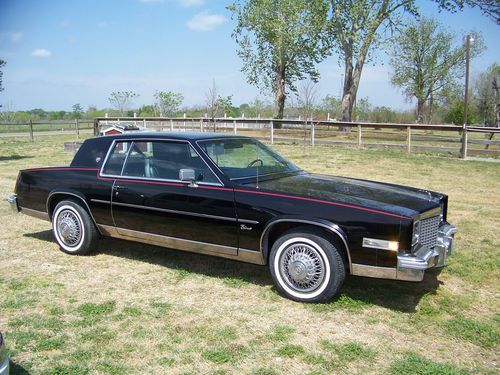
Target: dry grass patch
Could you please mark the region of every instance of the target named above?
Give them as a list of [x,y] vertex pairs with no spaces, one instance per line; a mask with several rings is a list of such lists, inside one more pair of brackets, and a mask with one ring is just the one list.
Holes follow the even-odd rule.
[[[449,220],[459,227],[454,253],[448,268],[439,273],[430,273],[421,284],[349,277],[338,298],[327,304],[311,305],[292,302],[277,295],[267,268],[112,239],[101,240],[99,253],[86,257],[69,256],[60,252],[53,240],[49,223],[11,213],[6,204],[0,205],[0,330],[4,333],[13,364],[13,373],[72,374],[167,373],[233,374],[376,373],[477,373],[498,372],[500,254],[500,236],[498,232],[500,171],[499,163],[466,162],[444,156],[408,155],[397,152],[277,145],[277,149],[299,165],[311,171],[405,184],[441,191],[450,194]],[[0,197],[12,191],[19,168],[67,164],[73,156],[62,152],[64,137],[38,139],[34,145],[27,140],[0,139]]]

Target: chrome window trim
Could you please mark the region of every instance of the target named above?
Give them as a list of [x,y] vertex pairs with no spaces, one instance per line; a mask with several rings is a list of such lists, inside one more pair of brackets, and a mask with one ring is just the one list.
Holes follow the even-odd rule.
[[[209,138],[197,140],[195,142],[202,151],[207,158],[214,164],[218,171],[231,181],[246,179],[256,178],[258,176],[253,176],[241,177],[231,178],[225,173],[220,168],[214,160],[204,151],[203,147],[199,145],[199,142],[206,142],[212,140],[242,139],[251,140],[255,140],[263,144],[259,140],[252,137],[230,137],[226,138],[222,137],[216,138]],[[288,171],[274,172],[263,174],[258,174],[259,177],[263,176],[267,176],[276,174],[300,172],[305,171],[292,163],[292,164],[299,169],[295,171]],[[280,156],[282,155],[277,154]]]
[[[109,148],[105,158],[99,171],[99,176],[103,177],[119,179],[120,178],[127,179],[142,180],[164,182],[180,183],[187,186],[189,182],[176,179],[167,179],[146,177],[128,176],[123,176],[123,171],[131,149],[136,141],[141,142],[145,141],[152,142],[167,142],[186,143],[193,149],[200,159],[209,169],[219,182],[220,183],[197,181],[195,182],[200,185],[224,187],[224,185],[219,177],[210,166],[203,158],[196,149],[192,146],[190,142],[186,140],[182,140],[166,138],[159,138],[155,139],[147,138],[144,139],[140,138],[133,138],[135,139],[113,140],[113,141]],[[121,174],[117,175],[107,174],[103,173],[104,168],[113,149],[118,142],[128,142],[132,144],[128,151],[122,167]]]

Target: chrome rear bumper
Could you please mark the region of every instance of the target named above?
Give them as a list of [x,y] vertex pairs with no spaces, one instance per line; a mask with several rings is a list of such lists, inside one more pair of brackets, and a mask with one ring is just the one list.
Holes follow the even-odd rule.
[[451,255],[452,250],[453,238],[457,231],[456,227],[450,224],[444,224],[439,229],[437,243],[432,249],[423,246],[414,253],[410,254],[399,255],[398,260],[396,276],[396,279],[410,281],[422,281],[423,279],[425,270],[432,268],[438,268],[446,265],[447,258]]
[[17,200],[17,196],[16,194],[12,194],[6,198],[6,200],[10,205],[11,209],[15,212],[19,212],[19,208]]

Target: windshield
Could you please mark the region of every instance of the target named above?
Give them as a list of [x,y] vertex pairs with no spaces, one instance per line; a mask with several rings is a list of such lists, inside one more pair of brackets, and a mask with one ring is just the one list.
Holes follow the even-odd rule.
[[299,168],[258,141],[250,138],[227,138],[225,139],[215,139],[197,142],[200,146],[219,168],[222,171],[231,179],[248,178],[277,173],[299,171]]

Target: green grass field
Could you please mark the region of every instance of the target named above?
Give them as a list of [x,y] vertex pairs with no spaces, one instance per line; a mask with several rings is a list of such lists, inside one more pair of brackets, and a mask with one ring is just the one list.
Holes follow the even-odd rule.
[[[273,147],[306,170],[410,185],[444,192],[450,195],[449,220],[459,228],[450,265],[441,272],[428,274],[422,284],[348,277],[339,297],[327,304],[300,304],[280,297],[273,287],[267,268],[112,239],[101,240],[99,253],[85,257],[70,256],[61,252],[53,240],[49,223],[12,213],[5,202],[0,207],[0,329],[5,335],[13,374],[85,374],[162,373],[185,374],[330,374],[334,373],[383,374],[494,374],[500,371],[499,351],[500,347],[500,235],[498,230],[500,214],[500,163],[461,160],[444,156],[411,155],[401,152],[279,144]],[[68,164],[73,155],[63,152],[63,143],[75,137],[39,137],[34,144],[25,139],[0,138],[0,197],[6,197],[13,189],[20,168]]]

